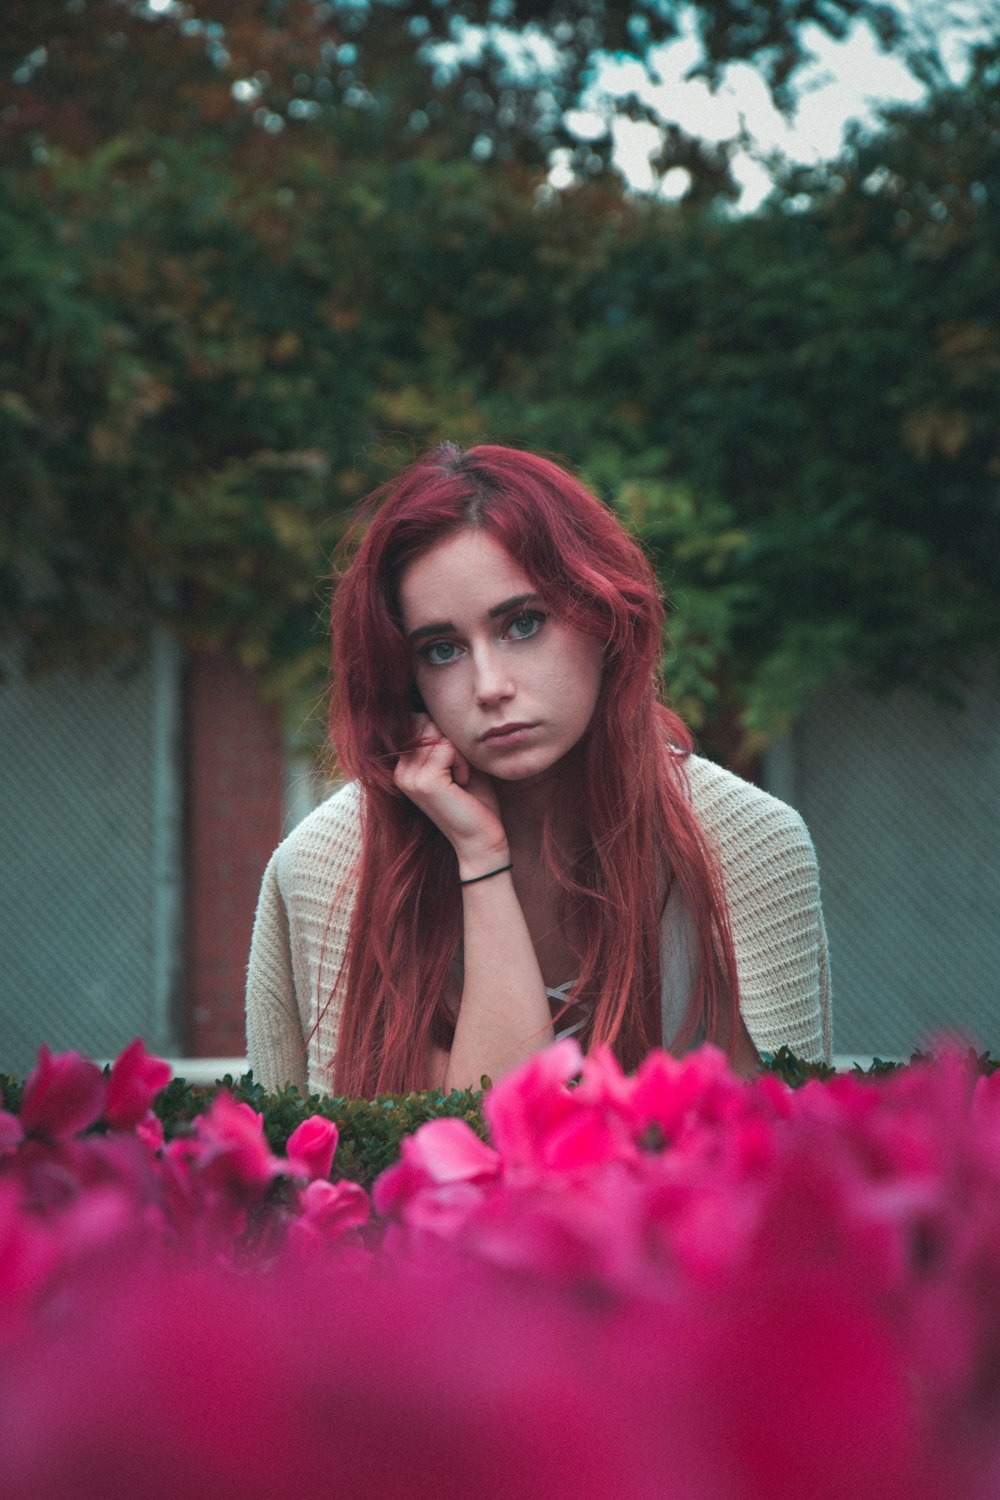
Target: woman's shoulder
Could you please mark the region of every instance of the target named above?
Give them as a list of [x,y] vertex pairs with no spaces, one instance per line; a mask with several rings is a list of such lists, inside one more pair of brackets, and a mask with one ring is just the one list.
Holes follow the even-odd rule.
[[360,856],[362,845],[362,792],[358,782],[349,782],[340,787],[297,824],[275,851],[273,862],[279,883],[283,890],[305,883],[326,888],[337,884],[348,875]]
[[807,857],[814,858],[812,842],[802,817],[796,810],[756,785],[712,762],[697,755],[690,755],[684,762],[692,803],[704,828],[724,850],[732,852],[745,848],[748,853],[756,846],[766,845],[798,850]]
[[692,802],[702,828],[717,850],[726,890],[739,979],[741,1009],[757,1050],[773,1051],[784,1043],[803,1058],[829,1058],[831,1046],[829,969],[815,849],[800,813],[755,785],[700,757],[692,756],[685,761]]

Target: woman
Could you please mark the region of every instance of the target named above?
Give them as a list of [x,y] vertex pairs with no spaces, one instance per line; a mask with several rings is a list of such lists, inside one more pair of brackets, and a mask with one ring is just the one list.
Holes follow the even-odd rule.
[[336,590],[333,621],[335,691],[330,730],[348,784],[301,823],[277,851],[264,875],[248,980],[248,1051],[255,1074],[270,1090],[286,1084],[355,1096],[426,1087],[466,1087],[505,1072],[558,1035],[575,1032],[585,1047],[606,1042],[628,1068],[656,1045],[679,1052],[706,1039],[725,1047],[735,1068],[749,1075],[763,1052],[786,1043],[806,1059],[830,1055],[830,1007],[826,948],[814,851],[799,815],[765,793],[691,753],[691,736],[656,691],[664,609],[645,555],[605,507],[560,466],[535,455],[496,446],[459,450],[448,444],[419,460],[372,500],[360,543]]

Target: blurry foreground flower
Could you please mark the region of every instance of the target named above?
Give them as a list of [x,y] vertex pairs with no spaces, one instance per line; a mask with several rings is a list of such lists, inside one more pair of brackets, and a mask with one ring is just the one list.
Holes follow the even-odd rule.
[[101,1068],[73,1051],[55,1055],[43,1044],[40,1048],[36,1065],[24,1084],[20,1119],[24,1133],[55,1141],[64,1140],[84,1130],[96,1121],[103,1109],[106,1092],[106,1084]]
[[585,1058],[570,1040],[532,1059],[487,1095],[488,1144],[460,1119],[434,1119],[405,1140],[399,1161],[376,1181],[373,1204],[355,1182],[333,1181],[337,1127],[316,1117],[297,1127],[283,1159],[270,1151],[258,1113],[223,1092],[168,1144],[150,1126],[149,1102],[164,1068],[133,1043],[106,1079],[82,1059],[43,1052],[25,1088],[22,1117],[0,1113],[0,1421],[6,1434],[0,1494],[30,1500],[187,1496],[245,1500],[287,1493],[429,1500],[535,1496],[563,1500],[993,1500],[1000,1491],[1000,1075],[981,1079],[957,1052],[876,1082],[847,1076],[792,1091],[769,1076],[744,1084],[710,1047],[680,1059],[653,1053],[631,1077],[603,1050]]

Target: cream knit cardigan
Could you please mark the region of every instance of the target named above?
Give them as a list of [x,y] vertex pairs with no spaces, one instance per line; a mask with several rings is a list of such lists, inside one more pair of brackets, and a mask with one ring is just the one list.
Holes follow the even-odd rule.
[[[830,1059],[831,1015],[827,945],[820,903],[817,863],[810,837],[800,816],[785,804],[710,762],[693,755],[686,762],[693,807],[721,859],[735,949],[743,1017],[758,1051],[773,1052],[784,1043],[805,1060]],[[278,847],[263,876],[250,956],[247,992],[247,1053],[256,1078],[271,1091],[293,1082],[302,1090],[329,1093],[344,990],[342,967],[354,899],[353,873],[361,850],[360,787],[351,782],[317,808]],[[685,945],[676,931],[678,911],[670,902],[663,918],[664,967],[676,969],[676,952]]]

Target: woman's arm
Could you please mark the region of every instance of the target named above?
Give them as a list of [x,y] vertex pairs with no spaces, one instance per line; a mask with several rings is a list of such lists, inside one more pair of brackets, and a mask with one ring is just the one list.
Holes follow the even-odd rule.
[[454,848],[458,865],[463,900],[463,986],[451,1052],[432,1049],[432,1084],[446,1089],[478,1087],[483,1074],[496,1079],[554,1039],[550,1011],[539,964],[509,869],[484,880],[475,878],[510,863],[509,848],[490,779],[470,768],[428,720],[421,718],[419,745],[400,757],[396,772],[396,784],[439,828]]
[[483,1074],[495,1080],[554,1039],[550,1010],[536,954],[514,886],[511,870],[462,888],[464,980],[454,1039],[442,1082],[444,1088],[478,1087]]
[[288,917],[278,884],[275,856],[268,867],[263,879],[256,915],[247,977],[246,1018],[248,1060],[257,1081],[272,1093],[293,1082],[304,1095],[307,1089],[306,1051],[291,965]]

